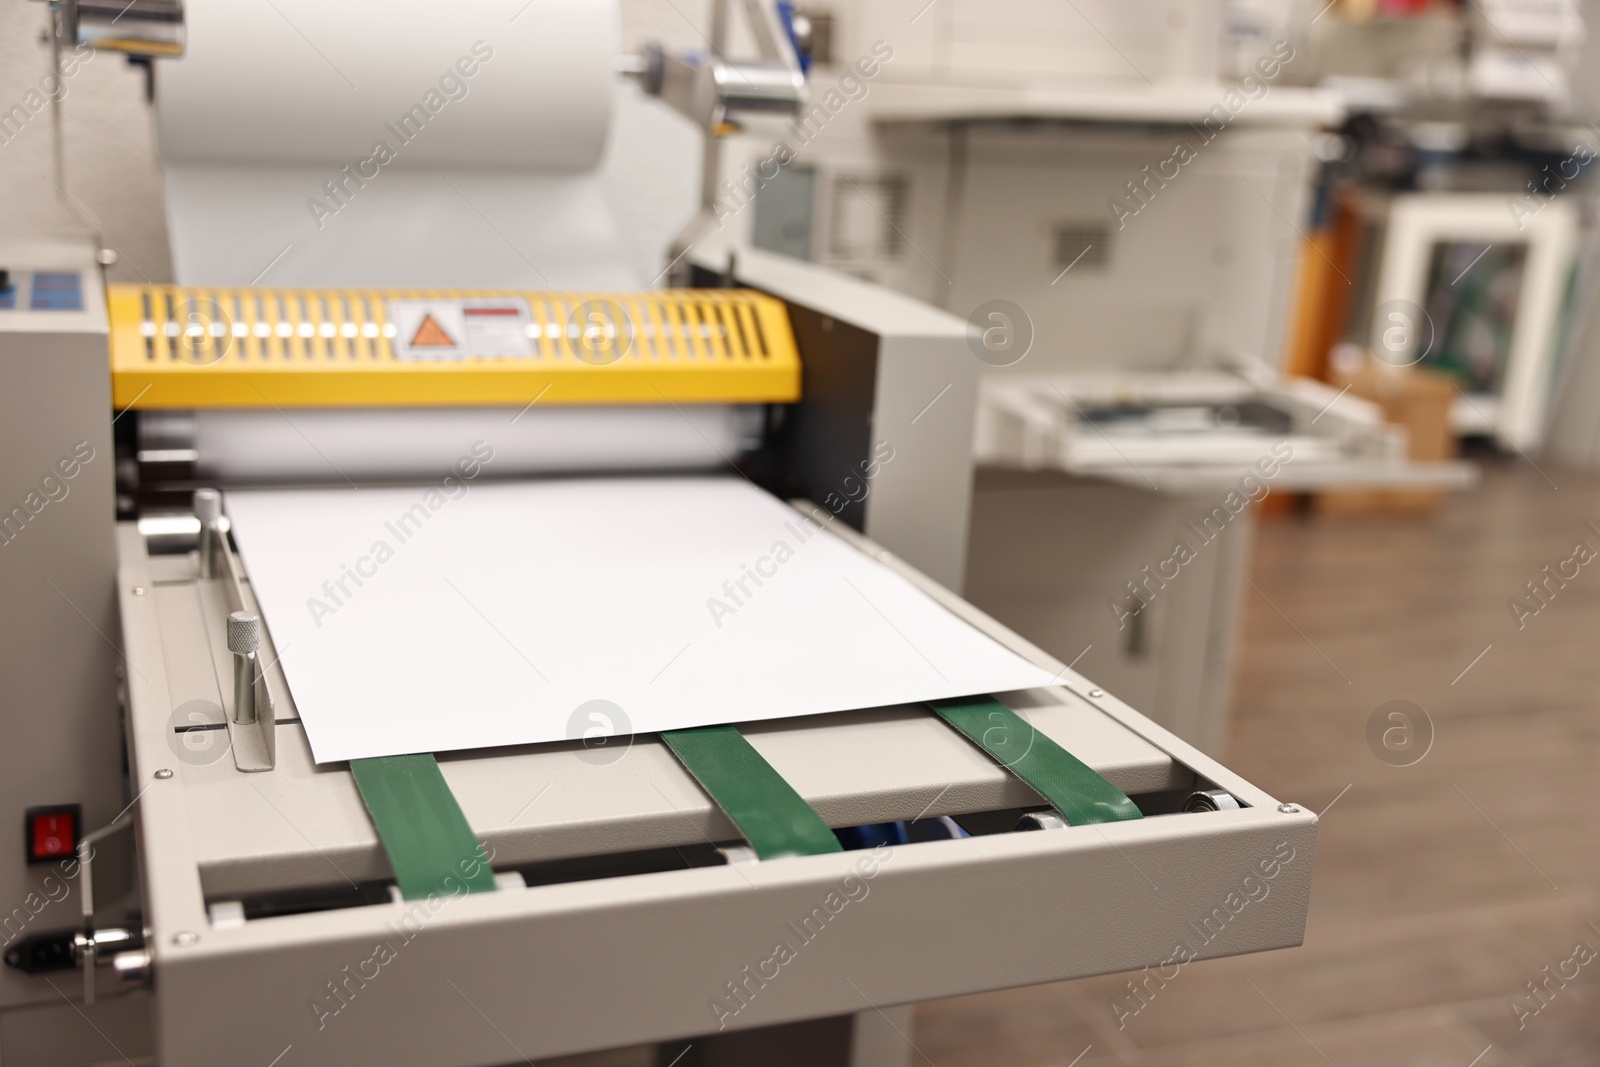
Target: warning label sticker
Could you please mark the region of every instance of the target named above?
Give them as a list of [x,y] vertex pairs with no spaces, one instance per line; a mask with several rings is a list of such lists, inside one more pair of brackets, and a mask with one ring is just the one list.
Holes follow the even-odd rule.
[[476,358],[525,358],[535,355],[534,328],[528,303],[522,298],[475,298],[432,300],[392,300],[388,302],[389,321],[394,330],[393,340],[396,357],[403,360],[446,360]]

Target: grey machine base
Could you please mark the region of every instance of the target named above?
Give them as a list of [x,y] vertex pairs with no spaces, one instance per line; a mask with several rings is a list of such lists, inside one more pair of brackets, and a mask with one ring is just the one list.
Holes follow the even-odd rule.
[[[1026,719],[1136,798],[1150,818],[1019,834],[1018,811],[1043,806],[1037,795],[921,708],[899,707],[745,725],[751,743],[833,827],[951,815],[972,824],[974,837],[892,846],[867,876],[863,851],[727,866],[709,846],[738,840],[733,827],[655,738],[636,738],[621,760],[597,766],[578,743],[446,754],[439,764],[468,821],[518,887],[440,901],[428,916],[388,899],[389,868],[346,768],[313,764],[293,698],[276,666],[267,675],[277,708],[276,766],[243,774],[227,752],[187,749],[180,708],[222,710],[225,700],[209,645],[217,640],[190,556],[150,556],[136,526],[119,526],[119,597],[129,669],[127,725],[155,979],[153,1034],[163,1067],[202,1067],[243,1058],[268,1063],[292,1042],[296,1064],[335,1064],[380,1058],[435,1067],[483,1065],[719,1035],[692,1055],[719,1056],[729,1034],[843,1016],[866,1018],[924,1000],[1157,965],[1186,943],[1193,959],[1297,945],[1303,938],[1315,847],[1316,815],[1269,796],[854,532],[834,525],[832,532],[916,582],[949,610],[1054,673],[1061,684],[1003,696]],[[1180,812],[1181,801],[1195,789],[1225,788],[1244,804],[1238,811]],[[353,978],[381,941],[396,945],[394,961]],[[857,1022],[850,1042],[858,1064],[893,1062],[865,1059],[868,1030]],[[769,960],[781,940],[794,950],[775,978]],[[837,1046],[837,1031],[818,1025],[805,1033]],[[1261,903],[1240,904],[1259,882]]]

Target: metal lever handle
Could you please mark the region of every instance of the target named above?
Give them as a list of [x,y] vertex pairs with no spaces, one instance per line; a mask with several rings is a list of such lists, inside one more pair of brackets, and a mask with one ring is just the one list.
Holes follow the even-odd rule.
[[92,867],[93,844],[133,824],[131,815],[124,814],[110,824],[83,836],[79,842],[77,852],[79,867],[79,887],[83,924],[83,931],[79,945],[79,962],[84,972],[83,1002],[87,1005],[95,1004],[95,978],[98,943],[94,923],[94,905]]
[[71,47],[85,42],[99,49],[107,49],[135,55],[173,57],[182,55],[185,47],[185,14],[183,0],[66,0],[63,4],[63,35]]
[[668,247],[669,286],[686,286],[692,265],[683,261],[690,246],[715,222],[721,175],[718,140],[743,128],[746,119],[760,116],[782,118],[799,116],[806,98],[806,75],[773,0],[741,0],[741,6],[761,58],[755,61],[729,62],[724,53],[729,28],[730,0],[711,0],[710,54],[702,59],[667,54],[657,42],[647,46],[644,55],[619,61],[618,70],[637,78],[644,89],[693,122],[703,133],[700,210]]

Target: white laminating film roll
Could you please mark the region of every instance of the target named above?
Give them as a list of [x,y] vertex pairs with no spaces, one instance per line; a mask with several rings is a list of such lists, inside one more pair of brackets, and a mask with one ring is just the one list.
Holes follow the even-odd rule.
[[592,170],[600,161],[610,115],[619,24],[616,4],[607,0],[555,0],[449,3],[438,0],[242,3],[231,0],[188,0],[188,51],[160,68],[158,140],[164,163],[192,164],[356,162],[380,139],[396,151],[397,166],[483,166],[572,172]]
[[475,0],[466,3],[414,0],[278,0],[275,4],[188,0],[188,51],[163,65],[157,94],[157,142],[167,176],[168,213],[176,271],[183,283],[224,285],[575,288],[632,288],[638,285],[594,173],[604,153],[616,84],[613,67],[619,36],[617,0]]

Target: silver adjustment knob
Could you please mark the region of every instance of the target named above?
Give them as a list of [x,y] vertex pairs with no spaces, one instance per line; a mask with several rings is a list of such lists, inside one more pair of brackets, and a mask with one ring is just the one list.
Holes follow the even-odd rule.
[[222,515],[222,497],[220,492],[213,488],[196,489],[193,495],[193,507],[196,516],[203,525],[213,523]]
[[261,642],[261,624],[258,614],[248,611],[235,611],[229,615],[227,622],[227,639],[229,650],[237,654],[253,654],[259,650]]
[[257,718],[256,693],[257,654],[261,644],[261,622],[258,614],[247,611],[234,611],[227,618],[227,643],[234,660],[234,722],[243,725],[254,724]]

